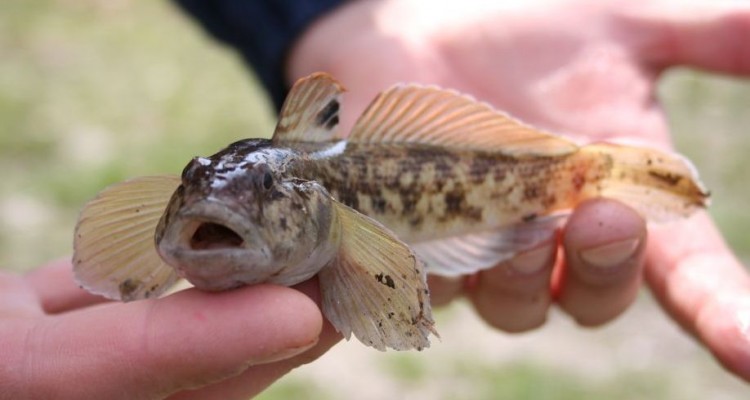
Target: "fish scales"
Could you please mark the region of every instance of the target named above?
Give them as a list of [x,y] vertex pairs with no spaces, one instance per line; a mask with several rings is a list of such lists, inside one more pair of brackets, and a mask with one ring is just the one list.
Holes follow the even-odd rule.
[[496,153],[459,150],[414,144],[370,144],[348,143],[342,153],[327,158],[302,161],[294,172],[303,178],[317,180],[339,201],[385,224],[408,243],[467,233],[482,228],[494,228],[512,225],[568,208],[578,200],[584,190],[595,190],[595,182],[607,176],[607,160],[604,155],[598,160],[584,155],[556,157],[537,156],[518,158]]

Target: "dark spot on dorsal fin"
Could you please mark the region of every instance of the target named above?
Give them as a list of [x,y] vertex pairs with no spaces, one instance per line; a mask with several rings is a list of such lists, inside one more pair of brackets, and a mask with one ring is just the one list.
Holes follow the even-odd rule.
[[323,126],[327,129],[331,129],[337,125],[339,121],[338,113],[340,108],[340,105],[337,99],[333,99],[316,115],[316,122],[319,126]]

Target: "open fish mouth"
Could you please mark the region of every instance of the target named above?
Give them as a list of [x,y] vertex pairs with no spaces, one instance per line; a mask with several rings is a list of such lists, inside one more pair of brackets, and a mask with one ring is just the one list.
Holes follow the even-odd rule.
[[242,224],[244,217],[216,204],[204,203],[191,210],[178,214],[166,230],[164,236],[156,248],[164,261],[176,269],[179,276],[187,279],[198,288],[211,291],[228,289],[245,284],[254,284],[266,279],[273,271],[269,272],[270,252],[264,242],[256,235]]
[[245,247],[245,241],[240,235],[230,228],[224,225],[212,222],[202,222],[196,227],[194,232],[190,237],[188,241],[188,247],[192,250],[196,251],[222,249],[236,249]]
[[247,229],[247,217],[241,213],[232,210],[224,204],[215,200],[205,200],[194,204],[178,213],[173,222],[166,230],[164,240],[166,245],[184,252],[208,252],[220,250],[241,250],[257,247],[259,238]]

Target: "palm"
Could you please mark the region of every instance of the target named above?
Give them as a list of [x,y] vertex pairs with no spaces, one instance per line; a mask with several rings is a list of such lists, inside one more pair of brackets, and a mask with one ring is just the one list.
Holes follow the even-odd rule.
[[[677,9],[667,1],[578,1],[523,5],[478,1],[440,2],[414,0],[399,2],[352,2],[310,29],[290,54],[288,74],[291,81],[314,71],[329,71],[349,88],[341,124],[345,131],[377,93],[398,81],[434,84],[468,93],[541,128],[591,141],[622,137],[634,138],[654,146],[670,145],[665,119],[655,99],[655,83],[662,69],[675,65],[689,65],[723,73],[750,74],[746,37],[750,11],[746,6],[728,5],[724,8],[706,2],[686,4]],[[462,288],[460,283],[431,281],[433,299],[440,303],[463,293],[469,297],[482,317],[497,328],[516,331],[532,329],[543,324],[548,307],[553,300],[582,325],[600,325],[621,313],[635,298],[645,258],[645,276],[654,293],[673,318],[703,341],[726,366],[746,378],[750,376],[745,362],[750,356],[740,320],[741,303],[748,300],[749,276],[729,251],[705,214],[652,233],[648,245],[611,267],[619,276],[608,281],[582,265],[576,254],[581,250],[627,238],[645,239],[645,225],[638,215],[611,201],[577,208],[565,229],[562,285],[549,284],[553,260],[547,260],[546,269],[532,277],[522,278],[510,272],[515,261],[480,273],[476,285]],[[721,302],[712,283],[717,275],[734,300]]]
[[[396,82],[419,82],[438,85],[468,93],[527,122],[554,132],[575,136],[586,136],[593,140],[614,137],[634,137],[662,144],[668,141],[664,118],[653,97],[657,73],[639,60],[634,38],[624,40],[621,32],[580,28],[601,25],[615,16],[627,21],[623,15],[616,15],[611,8],[595,8],[588,13],[569,7],[552,7],[548,5],[532,10],[497,11],[480,15],[445,29],[444,22],[438,18],[416,33],[409,33],[420,49],[415,53],[412,43],[395,42],[387,36],[354,35],[326,49],[329,53],[316,55],[327,61],[322,67],[344,82],[350,91],[347,95],[345,125],[350,124],[376,93]],[[536,18],[527,17],[530,11]]]
[[[445,85],[470,93],[524,120],[549,130],[570,135],[586,135],[596,139],[620,136],[640,136],[661,141],[666,140],[666,130],[663,117],[658,107],[654,107],[653,93],[656,76],[639,64],[628,47],[607,37],[593,37],[590,33],[577,28],[582,22],[580,14],[573,14],[567,19],[563,16],[564,25],[555,22],[561,17],[558,11],[550,10],[530,25],[522,27],[516,31],[493,34],[491,26],[467,27],[466,31],[442,41],[438,47],[444,60],[449,60],[450,76],[461,77],[460,81],[445,82]],[[461,47],[462,36],[473,33],[485,39],[471,42],[474,48]],[[469,53],[485,55],[481,57],[470,57]]]

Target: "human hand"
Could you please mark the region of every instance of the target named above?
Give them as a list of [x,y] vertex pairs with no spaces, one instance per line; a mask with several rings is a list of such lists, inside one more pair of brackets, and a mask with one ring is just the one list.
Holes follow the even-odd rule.
[[315,359],[340,338],[323,319],[316,303],[318,298],[317,281],[309,281],[293,289],[270,285],[261,285],[218,293],[208,293],[190,289],[161,298],[130,303],[107,303],[75,286],[70,262],[57,262],[22,276],[0,270],[0,375],[1,399],[37,398],[74,399],[90,398],[113,399],[207,399],[246,399],[258,393],[290,370]]
[[[657,1],[623,1],[513,2],[435,2],[417,0],[409,1],[362,1],[349,3],[316,22],[298,41],[288,60],[288,81],[318,70],[330,72],[348,88],[341,127],[346,131],[376,93],[397,82],[419,82],[438,85],[469,93],[538,127],[591,141],[622,137],[634,138],[665,149],[670,147],[667,124],[654,92],[660,73],[671,66],[685,65],[723,73],[750,75],[750,45],[745,39],[750,28],[750,7],[745,3],[696,3]],[[707,213],[651,230],[648,242],[645,222],[634,211],[615,201],[602,199],[584,203],[574,211],[558,242],[545,245],[462,282],[431,277],[433,303],[442,304],[457,296],[466,294],[484,319],[497,328],[515,332],[533,329],[543,324],[550,306],[555,302],[583,326],[601,325],[615,318],[633,303],[643,275],[669,316],[698,338],[729,370],[750,381],[750,276],[727,247]],[[556,257],[559,246],[563,257]]]

